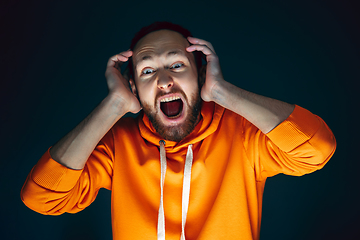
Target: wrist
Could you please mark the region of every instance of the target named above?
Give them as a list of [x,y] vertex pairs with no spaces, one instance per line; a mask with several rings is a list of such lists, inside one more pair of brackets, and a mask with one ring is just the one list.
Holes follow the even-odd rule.
[[120,116],[120,118],[128,112],[125,107],[127,105],[122,97],[118,95],[109,93],[106,97],[102,102],[101,105],[103,105],[109,112],[109,114],[112,114]]
[[224,106],[224,105],[227,101],[227,97],[229,97],[229,88],[230,90],[233,86],[229,83],[224,80],[222,80],[216,82],[211,89],[211,99],[218,104]]

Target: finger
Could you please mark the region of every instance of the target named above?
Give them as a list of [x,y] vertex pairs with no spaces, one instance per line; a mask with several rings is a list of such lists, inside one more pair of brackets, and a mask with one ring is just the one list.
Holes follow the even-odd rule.
[[131,50],[127,50],[129,51],[122,52],[111,57],[109,59],[107,66],[110,67],[108,66],[115,67],[113,66],[117,65],[121,66],[123,62],[125,62],[129,60],[129,57],[131,57],[133,53]]
[[121,53],[120,54],[124,56],[129,58],[130,57],[133,55],[133,51],[129,50],[125,51]]
[[215,55],[215,51],[214,53],[207,45],[201,45],[195,44],[197,45],[192,45],[186,48],[187,51],[190,52],[196,51],[200,51],[208,57],[210,56],[214,56]]
[[215,53],[214,47],[213,46],[210,42],[197,38],[192,37],[188,37],[188,41],[193,44],[205,45],[207,46]]

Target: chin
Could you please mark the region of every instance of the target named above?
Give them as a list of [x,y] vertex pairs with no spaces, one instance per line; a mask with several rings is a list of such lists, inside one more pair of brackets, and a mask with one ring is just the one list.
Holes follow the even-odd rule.
[[180,111],[173,114],[173,116],[168,116],[166,110],[163,110],[164,108],[160,103],[162,99],[166,98],[168,96],[159,97],[158,103],[155,109],[147,104],[142,102],[142,105],[144,112],[148,117],[151,123],[157,132],[164,140],[168,140],[172,141],[179,142],[189,135],[194,129],[199,120],[200,116],[201,104],[201,99],[199,93],[192,95],[193,102],[191,105],[182,97],[176,99],[181,99],[182,102]]
[[188,120],[190,121],[185,121],[185,122],[176,126],[166,126],[162,125],[154,126],[157,132],[164,140],[168,140],[172,141],[179,142],[185,138],[192,132],[196,125],[197,124],[193,121]]

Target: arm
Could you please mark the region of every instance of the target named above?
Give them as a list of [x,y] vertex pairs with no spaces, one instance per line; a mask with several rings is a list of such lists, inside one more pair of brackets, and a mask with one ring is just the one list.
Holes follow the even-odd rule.
[[254,125],[247,121],[242,122],[241,130],[243,134],[241,134],[242,142],[250,163],[254,167],[257,180],[262,181],[269,177],[282,173],[287,175],[298,176],[311,173],[324,167],[334,153],[336,146],[336,141],[334,136],[330,129],[322,119],[303,108],[296,106],[294,110],[288,118],[267,134],[263,134]]
[[219,60],[211,44],[203,40],[190,37],[188,39],[192,45],[186,49],[190,52],[195,51],[201,51],[206,55],[207,65],[205,82],[201,90],[201,96],[204,101],[213,101],[220,105],[245,118],[249,124],[245,124],[241,130],[243,139],[244,146],[257,175],[257,180],[263,180],[270,176],[280,173],[299,176],[322,168],[334,153],[336,146],[336,142],[333,134],[323,120],[306,110],[287,103],[248,92],[229,83],[224,80],[220,69]]
[[103,137],[116,122],[124,115],[128,112],[136,113],[141,109],[138,100],[131,92],[126,79],[121,74],[119,70],[122,63],[127,61],[132,55],[132,51],[126,51],[110,58],[107,65],[106,74],[107,83],[109,88],[109,95],[92,111],[90,115],[83,120],[79,125],[53,146],[50,150],[50,154],[54,160],[67,167],[73,169],[82,169],[94,148]]
[[201,96],[204,101],[213,101],[222,106],[242,116],[257,127],[264,133],[268,133],[274,128],[288,117],[294,109],[293,105],[277,100],[258,95],[239,88],[224,80],[220,68],[219,60],[211,44],[210,43],[200,39],[189,37],[188,40],[192,45],[186,49],[190,52],[195,51],[201,51],[206,55],[207,65],[205,82],[202,88]]
[[119,70],[122,63],[128,60],[132,53],[131,51],[126,51],[114,56],[109,59],[105,75],[109,89],[109,95],[94,109],[92,113],[75,128],[45,153],[29,174],[21,191],[21,196],[22,200],[29,208],[40,213],[45,214],[57,215],[66,212],[70,212],[75,213],[87,207],[95,198],[100,187],[103,188],[111,189],[113,151],[113,137],[112,132],[108,130],[127,112],[131,112],[135,113],[141,109],[138,101],[129,88],[127,80],[122,76]]

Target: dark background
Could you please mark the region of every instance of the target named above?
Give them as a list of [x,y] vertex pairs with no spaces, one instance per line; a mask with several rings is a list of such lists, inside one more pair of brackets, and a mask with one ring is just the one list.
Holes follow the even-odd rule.
[[108,2],[92,1],[13,1],[0,2],[1,78],[0,92],[1,102],[0,115],[1,119],[0,206],[0,239],[89,239],[111,239],[110,191],[101,190],[97,199],[90,207],[77,214],[65,214],[61,216],[44,216],[30,210],[21,202],[19,193],[25,179],[32,167],[46,150],[81,121],[108,94],[104,74],[108,57],[127,49],[133,35],[143,26],[158,20],[165,20],[180,24],[192,31],[195,36],[210,41],[218,53],[225,79],[244,89],[304,107],[323,118],[334,132],[338,145],[334,156],[323,170],[301,177],[293,177],[281,175],[268,179],[264,197],[261,239],[359,239],[359,177],[358,138],[360,61],[359,8],[358,1],[341,0],[265,1],[174,1],[112,1]]

